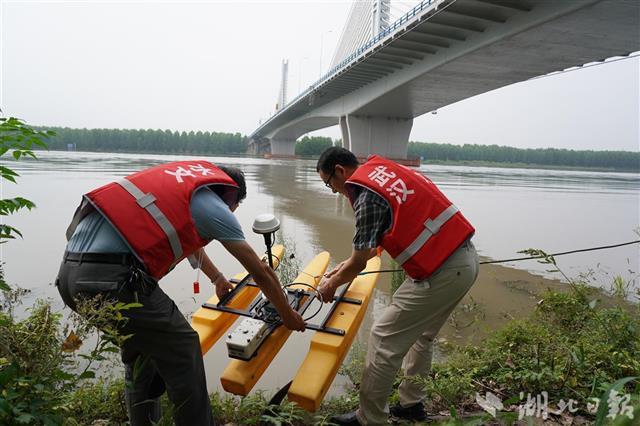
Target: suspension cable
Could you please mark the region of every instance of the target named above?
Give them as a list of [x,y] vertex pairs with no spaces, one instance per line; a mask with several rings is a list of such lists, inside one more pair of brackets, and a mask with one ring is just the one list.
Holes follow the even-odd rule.
[[[611,245],[589,248],[549,254],[547,256],[552,256],[553,257],[582,252],[586,252],[607,249],[619,247],[634,244],[640,243],[640,240],[637,240],[629,242]],[[506,259],[494,261],[488,261],[480,262],[480,264],[492,264],[534,259],[545,258],[546,256],[540,255],[541,256],[524,257],[520,258]]]
[[[480,264],[494,264],[518,261],[537,259],[548,257],[553,257],[576,253],[593,251],[613,248],[640,243],[640,240],[636,240],[632,241],[611,245],[588,248],[549,254],[545,255],[524,257],[489,261],[484,261],[478,263]],[[402,269],[386,269],[388,270],[370,271],[362,272],[358,275],[365,275],[375,273],[379,273],[400,272],[405,271]]]
[[[483,261],[479,262],[480,265],[487,264],[495,264],[527,260],[538,259],[548,257],[554,257],[571,254],[615,248],[640,243],[640,239],[618,244],[602,246],[574,250],[549,254],[545,255],[524,257],[489,261]],[[358,275],[359,276],[377,273],[384,273],[403,272],[403,269],[384,269],[384,270],[360,272]],[[322,277],[324,275],[319,275],[315,276],[304,271],[299,271],[303,274],[307,275],[315,280]]]

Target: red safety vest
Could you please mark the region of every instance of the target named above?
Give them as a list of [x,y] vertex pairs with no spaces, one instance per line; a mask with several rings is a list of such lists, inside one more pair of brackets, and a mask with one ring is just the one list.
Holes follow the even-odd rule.
[[360,166],[346,182],[352,205],[355,201],[353,188],[349,185],[358,185],[373,191],[385,199],[389,204],[393,213],[393,223],[383,236],[381,246],[401,265],[408,275],[414,279],[425,279],[435,272],[447,259],[458,248],[475,233],[474,228],[436,186],[433,182],[418,172],[402,165],[378,156],[371,156],[366,163]]
[[[89,192],[84,196],[115,228],[132,249],[134,253],[145,266],[148,273],[158,279],[165,275],[181,260],[208,243],[198,235],[190,211],[190,203],[193,193],[199,188],[206,185],[226,185],[229,189],[229,195],[234,195],[238,187],[234,180],[217,167],[206,161],[179,161],[160,165],[143,170]],[[236,199],[232,196],[228,197],[226,193],[223,198],[229,205]]]

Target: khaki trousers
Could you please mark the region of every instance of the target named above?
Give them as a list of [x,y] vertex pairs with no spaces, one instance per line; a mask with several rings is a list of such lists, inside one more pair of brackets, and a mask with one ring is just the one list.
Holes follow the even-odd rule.
[[[431,367],[433,340],[451,313],[476,280],[479,266],[477,253],[473,244],[469,241],[452,254],[436,273],[424,281],[405,280],[393,296],[391,304],[374,324],[371,332],[360,390],[360,407],[357,413],[358,421],[364,425],[373,425],[386,424],[389,412],[387,401],[396,375],[404,360],[405,375],[409,378],[417,376],[426,377]],[[425,400],[426,393],[421,386],[405,378],[399,388],[400,404],[406,407]]]

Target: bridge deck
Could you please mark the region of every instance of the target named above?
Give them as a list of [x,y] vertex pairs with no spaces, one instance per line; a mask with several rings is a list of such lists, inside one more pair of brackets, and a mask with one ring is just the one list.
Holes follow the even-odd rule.
[[583,0],[561,1],[507,0],[444,0],[436,2],[423,1],[414,12],[353,54],[264,123],[252,135],[253,140],[283,134],[294,139],[307,132],[336,124],[339,117],[347,114],[412,118],[467,98],[514,83],[556,71],[640,50],[640,2],[633,0]]

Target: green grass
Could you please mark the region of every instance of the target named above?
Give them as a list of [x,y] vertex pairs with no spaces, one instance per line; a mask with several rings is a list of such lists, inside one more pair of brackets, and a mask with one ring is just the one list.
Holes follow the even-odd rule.
[[[482,395],[492,392],[504,401],[510,400],[501,416],[507,424],[517,416],[517,406],[525,401],[519,399],[520,392],[535,395],[545,391],[553,407],[561,399],[574,399],[580,410],[575,414],[590,423],[624,425],[634,424],[621,415],[613,423],[602,414],[599,423],[597,415],[586,411],[587,402],[607,396],[611,386],[622,378],[640,376],[640,307],[601,307],[590,299],[592,292],[581,288],[566,293],[548,291],[536,310],[526,318],[509,322],[506,326],[493,332],[479,346],[457,346],[448,344],[443,348],[449,354],[445,361],[434,365],[428,378],[421,381],[429,393],[428,408],[429,413],[450,412],[449,418],[440,419],[440,424],[455,425],[487,424],[492,418],[481,411],[475,402],[476,391]],[[215,418],[220,424],[255,425],[261,423],[287,425],[329,424],[330,416],[354,410],[358,404],[358,387],[364,364],[365,347],[355,344],[340,371],[354,383],[342,396],[325,400],[317,414],[311,414],[286,401],[278,409],[268,410],[269,393],[260,392],[241,398],[222,393],[212,393],[211,404]],[[114,424],[125,421],[126,415],[123,399],[124,385],[121,380],[107,381],[99,380],[80,387],[69,394],[67,416],[80,424],[88,424],[102,419]],[[620,392],[632,395],[631,406],[640,417],[640,385],[637,379],[628,379],[626,383],[617,386]],[[164,396],[163,401],[165,415],[159,425],[172,425],[170,404]],[[395,388],[390,403],[398,400]],[[395,384],[396,389],[402,377],[400,373]]]
[[[640,416],[640,307],[625,301],[629,286],[617,278],[610,292],[618,298],[613,305],[600,302],[598,291],[573,281],[566,292],[548,290],[530,315],[510,322],[500,329],[490,332],[479,346],[458,346],[448,343],[438,348],[447,354],[445,361],[434,364],[429,376],[419,381],[428,392],[427,407],[429,413],[450,413],[439,421],[444,424],[487,424],[493,418],[483,413],[475,401],[476,395],[491,392],[505,402],[504,412],[500,414],[507,423],[518,413],[518,405],[524,403],[520,395],[547,393],[552,408],[561,400],[573,399],[579,410],[572,415],[594,424],[632,425],[632,420],[620,415],[613,423],[607,416],[608,410],[591,413],[586,410],[588,403],[599,399],[604,407],[613,388],[632,397],[629,403],[637,420]],[[70,339],[70,329],[61,323],[61,315],[52,311],[48,302],[40,301],[30,308],[28,317],[18,320],[13,315],[13,307],[23,293],[3,293],[0,315],[0,424],[124,424],[127,418],[124,400],[124,380],[117,378],[95,378],[91,370],[81,368],[83,362],[105,362],[117,349],[111,345],[80,353]],[[327,425],[331,416],[354,410],[358,405],[358,389],[364,366],[365,346],[355,343],[339,372],[352,382],[343,395],[325,400],[317,413],[311,414],[286,401],[280,407],[268,409],[269,392],[260,392],[241,398],[222,393],[211,393],[211,403],[214,416],[220,424],[255,425],[260,423],[286,425]],[[172,425],[172,408],[165,394],[162,399],[164,415],[159,425]],[[115,307],[113,311],[103,310],[90,322],[99,323],[118,314],[123,307]],[[397,387],[402,379],[401,371],[396,379],[390,403],[397,402]],[[88,325],[75,330],[86,342],[89,335]]]

